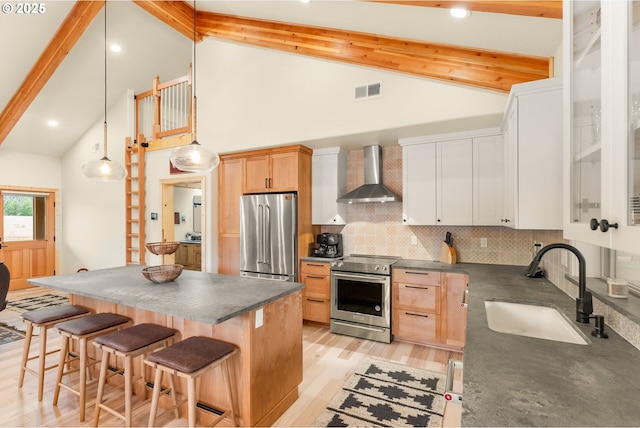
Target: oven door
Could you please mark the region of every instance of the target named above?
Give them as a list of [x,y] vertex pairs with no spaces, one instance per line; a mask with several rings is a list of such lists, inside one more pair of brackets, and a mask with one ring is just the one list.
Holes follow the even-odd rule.
[[390,277],[381,275],[372,275],[355,273],[331,272],[331,318],[333,319],[386,328],[390,328]]

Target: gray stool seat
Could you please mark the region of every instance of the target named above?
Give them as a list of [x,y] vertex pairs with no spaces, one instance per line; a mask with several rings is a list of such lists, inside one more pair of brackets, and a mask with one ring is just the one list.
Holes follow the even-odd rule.
[[[216,425],[225,418],[229,418],[231,425],[237,427],[236,410],[237,404],[236,393],[229,363],[229,358],[237,353],[237,348],[232,344],[201,336],[193,336],[147,356],[145,363],[156,369],[151,407],[148,427],[155,426],[156,416],[160,394],[170,394],[173,400],[176,394],[174,390],[175,386],[174,375],[187,380],[187,399],[178,403],[174,402],[173,410],[187,401],[189,427],[195,427],[196,421],[197,395],[196,381],[203,375],[220,366],[222,379],[225,386],[229,408],[218,413],[210,426]],[[162,379],[164,371],[169,374],[171,383],[169,389],[162,387]]]
[[183,373],[192,373],[216,361],[235,350],[234,346],[228,343],[205,337],[195,336],[186,339],[176,344],[147,356],[147,361],[164,366]]
[[[136,357],[145,355],[155,350],[168,346],[169,340],[178,332],[166,327],[148,323],[144,323],[94,338],[93,344],[102,351],[102,359],[94,418],[94,426],[98,426],[101,410],[105,410],[123,420],[128,428],[133,424],[133,386],[135,381],[142,380],[143,386],[147,386],[147,378],[145,374],[145,366],[141,358],[140,375],[134,379],[133,366],[133,361]],[[122,374],[124,378],[124,414],[105,403],[105,387],[109,376],[117,374]],[[109,359],[113,354],[116,358],[121,356],[123,363],[123,368],[109,374]]]
[[[42,401],[44,388],[44,375],[46,371],[57,367],[57,363],[46,367],[46,357],[49,355],[59,351],[61,349],[54,349],[47,351],[47,337],[48,329],[58,322],[78,318],[89,314],[91,312],[86,308],[80,306],[65,304],[30,311],[22,314],[21,317],[27,326],[18,385],[20,389],[24,382],[25,373],[29,373],[38,377],[38,401]],[[40,341],[40,349],[38,355],[29,356],[34,327],[39,327]],[[37,370],[28,366],[29,360],[39,359],[39,364]]]
[[65,304],[66,305],[58,305],[26,312],[20,316],[25,320],[37,324],[43,324],[89,313],[88,309],[81,306]]
[[[56,385],[54,390],[53,405],[57,406],[60,390],[63,388],[79,396],[80,421],[84,422],[86,410],[86,373],[88,368],[100,361],[91,360],[88,354],[87,345],[89,341],[123,327],[132,320],[127,317],[113,313],[98,313],[55,324],[55,328],[59,331],[62,337],[60,359],[58,366]],[[63,383],[62,377],[79,371],[79,378],[78,389]],[[69,353],[71,340],[78,340],[79,356]],[[78,367],[71,367],[70,363],[78,359],[80,363]],[[66,366],[70,367],[67,371],[63,370]]]
[[89,316],[68,321],[61,322],[55,325],[55,326],[59,331],[79,336],[85,335],[119,325],[130,321],[131,320],[127,317],[113,313],[97,313]]

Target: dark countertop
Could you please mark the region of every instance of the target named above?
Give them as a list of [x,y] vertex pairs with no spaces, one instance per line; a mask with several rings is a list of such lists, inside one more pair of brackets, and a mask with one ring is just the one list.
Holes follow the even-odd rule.
[[640,422],[640,409],[637,404],[640,391],[640,352],[612,330],[608,329],[609,339],[595,338],[590,334],[595,325],[573,323],[588,337],[589,345],[579,345],[495,332],[488,328],[484,303],[485,299],[493,299],[555,306],[571,320],[575,320],[575,302],[546,279],[527,278],[524,274],[525,266],[469,264],[449,265],[437,262],[410,260],[403,260],[395,264],[393,268],[402,268],[465,272],[469,274],[469,288],[467,330],[463,369],[462,426],[638,426]]
[[333,261],[341,259],[341,257],[339,258],[334,258],[320,257],[310,256],[308,257],[303,257],[302,256],[301,261],[306,262],[320,262],[329,263]]
[[304,284],[293,282],[275,281],[185,270],[176,280],[162,284],[155,284],[145,278],[141,272],[144,266],[133,265],[127,266],[54,276],[28,279],[28,283],[73,294],[111,302],[209,324],[217,324],[265,305],[304,288]]

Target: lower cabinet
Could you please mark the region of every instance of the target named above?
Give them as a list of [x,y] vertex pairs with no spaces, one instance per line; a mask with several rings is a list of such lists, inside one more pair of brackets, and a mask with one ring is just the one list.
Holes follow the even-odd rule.
[[330,266],[329,262],[314,262],[302,261],[300,270],[301,274],[300,281],[305,284],[305,288],[303,292],[303,319],[328,324],[330,321]]
[[466,330],[466,309],[461,306],[463,294],[467,286],[467,275],[415,269],[394,269],[392,273],[392,332],[395,340],[403,340],[415,343],[437,345],[461,349],[464,345]]
[[200,271],[201,269],[201,244],[181,244],[175,254],[175,263],[183,265],[184,269]]

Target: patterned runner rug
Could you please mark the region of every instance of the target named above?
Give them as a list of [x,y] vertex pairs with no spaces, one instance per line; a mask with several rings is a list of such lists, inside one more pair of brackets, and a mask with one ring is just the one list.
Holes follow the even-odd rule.
[[25,337],[24,333],[23,333],[18,330],[4,323],[0,323],[0,345],[23,339]]
[[21,313],[50,306],[65,304],[69,302],[68,296],[49,293],[40,296],[25,298],[8,302],[7,309],[9,309]]
[[421,427],[441,427],[443,422],[443,414],[446,402],[443,397],[445,389],[446,375],[409,367],[385,361],[368,358],[346,382],[342,389],[333,399],[324,412],[314,423],[314,427],[342,427],[355,426],[388,427],[406,426]]

